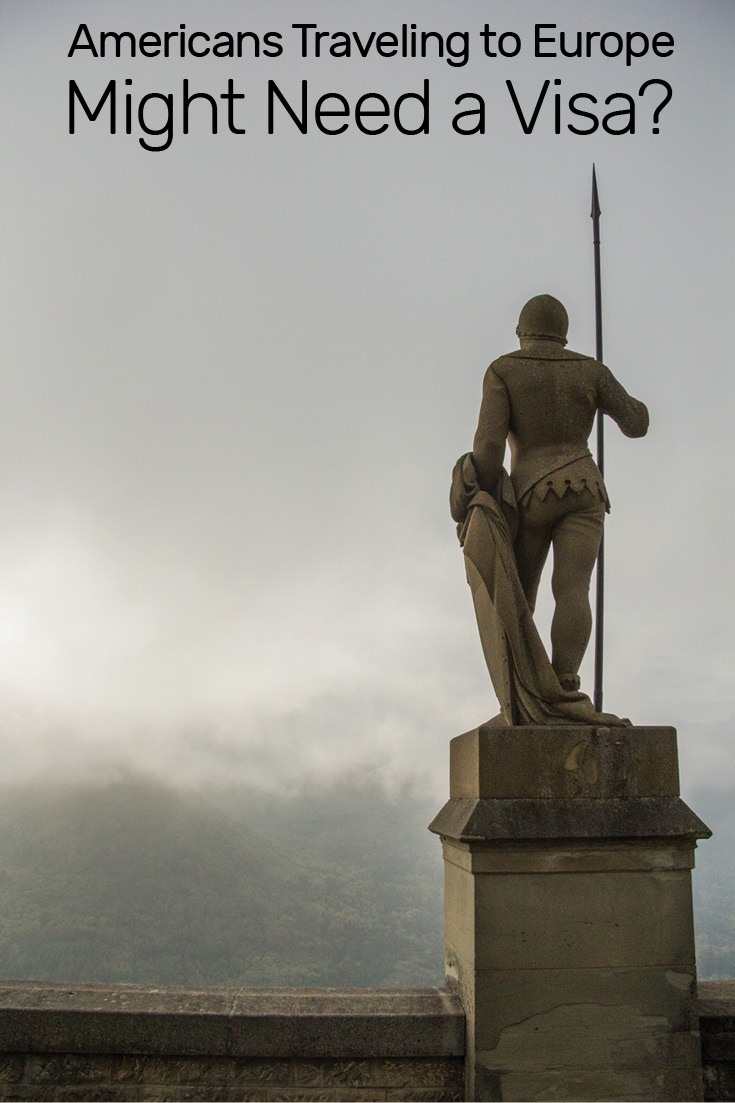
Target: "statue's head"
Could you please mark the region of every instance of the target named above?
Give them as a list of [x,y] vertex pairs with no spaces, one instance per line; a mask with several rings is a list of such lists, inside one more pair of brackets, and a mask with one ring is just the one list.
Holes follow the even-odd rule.
[[531,338],[552,340],[566,345],[567,341],[566,337],[568,329],[568,317],[567,312],[562,303],[551,295],[543,294],[531,298],[524,306],[521,311],[516,331],[519,338]]

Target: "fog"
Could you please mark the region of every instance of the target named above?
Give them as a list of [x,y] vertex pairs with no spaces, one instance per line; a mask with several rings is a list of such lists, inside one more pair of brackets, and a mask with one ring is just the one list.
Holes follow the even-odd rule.
[[[606,706],[641,724],[676,724],[686,787],[733,788],[733,611],[730,578],[733,375],[728,350],[733,279],[732,5],[726,2],[496,3],[491,24],[532,40],[533,23],[674,35],[672,57],[562,59],[472,57],[456,68],[441,58],[300,58],[289,38],[283,57],[243,60],[67,56],[80,22],[92,30],[243,29],[288,31],[296,16],[285,1],[201,3],[3,0],[2,16],[2,325],[4,362],[0,441],[0,742],[7,781],[96,776],[131,767],[186,786],[232,778],[287,791],[355,769],[376,771],[389,793],[408,783],[444,799],[449,739],[496,713],[446,498],[453,460],[472,445],[484,368],[514,346],[517,315],[527,297],[545,291],[562,299],[571,315],[570,348],[594,351],[589,173],[596,162],[601,197],[606,360],[629,390],[651,407],[651,432],[639,442],[607,429],[607,479],[613,507],[607,530]],[[132,135],[84,119],[68,134],[67,83],[73,78],[95,102],[111,78],[132,79],[136,95],[191,84],[217,93],[231,76],[246,92],[247,134],[178,133],[166,151],[149,154]],[[304,78],[315,91],[396,96],[431,80],[432,126],[427,136],[301,133],[287,120],[268,136],[262,111],[268,78],[295,96]],[[505,90],[508,78],[531,105],[544,79],[561,79],[563,94],[631,92],[655,77],[674,90],[652,134],[654,99],[640,101],[635,135],[554,131],[551,106],[544,107],[533,133],[524,135]],[[325,29],[396,30],[404,20],[430,29],[478,31],[490,14],[476,2],[339,4],[312,0],[307,18]],[[460,137],[449,124],[457,95],[481,91],[488,101],[487,134]]]

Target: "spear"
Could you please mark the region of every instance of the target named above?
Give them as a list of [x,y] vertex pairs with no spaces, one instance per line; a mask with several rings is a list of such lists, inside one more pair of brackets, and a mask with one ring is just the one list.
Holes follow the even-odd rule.
[[[594,707],[597,712],[602,711],[603,697],[603,642],[604,620],[604,535],[601,540],[597,560],[596,585],[595,640],[594,675]],[[594,266],[595,296],[596,360],[602,361],[603,354],[602,331],[602,310],[600,256],[600,211],[595,168],[593,163],[592,182],[592,205]],[[602,410],[597,411],[597,464],[604,479],[604,435]]]

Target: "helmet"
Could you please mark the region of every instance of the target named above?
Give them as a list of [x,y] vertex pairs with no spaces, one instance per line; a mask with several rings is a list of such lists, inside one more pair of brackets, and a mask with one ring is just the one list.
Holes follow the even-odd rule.
[[524,306],[521,311],[516,332],[519,337],[528,337],[550,339],[566,345],[566,338],[568,327],[568,317],[567,312],[562,303],[551,295],[543,294],[531,298]]

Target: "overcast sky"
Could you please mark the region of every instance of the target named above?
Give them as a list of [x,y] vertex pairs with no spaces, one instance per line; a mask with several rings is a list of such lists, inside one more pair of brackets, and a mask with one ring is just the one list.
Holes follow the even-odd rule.
[[[602,210],[605,361],[652,413],[649,437],[631,442],[608,423],[605,473],[613,506],[607,529],[606,707],[642,724],[676,724],[687,785],[734,785],[733,743],[733,269],[733,6],[730,0],[581,2],[390,1],[2,0],[2,389],[0,447],[0,738],[6,779],[86,772],[130,762],[172,779],[242,778],[279,786],[375,764],[394,788],[411,779],[444,798],[448,740],[496,713],[447,500],[452,463],[472,445],[485,366],[513,347],[519,307],[534,293],[554,293],[570,311],[570,348],[595,352],[589,174],[596,162]],[[101,31],[281,32],[282,56],[221,58],[67,55],[81,22],[97,42]],[[297,21],[335,32],[468,31],[468,63],[450,65],[446,57],[302,57]],[[429,134],[375,134],[323,134],[312,117],[318,96],[338,91],[352,107],[360,95],[420,93],[429,80]],[[604,57],[594,42],[591,58],[534,57],[534,23],[557,23],[556,30],[672,35],[672,56]],[[569,98],[581,92],[595,96],[601,120],[606,96],[626,92],[635,104],[635,134],[572,134]],[[139,144],[138,104],[151,92],[174,95],[175,120],[170,148],[150,153]],[[222,98],[216,136],[206,100],[192,104],[189,135],[180,128],[183,78],[193,92],[241,92],[231,134]],[[117,133],[111,134],[108,106],[92,123],[77,105],[76,134],[68,134],[68,81],[94,106],[113,78],[118,99]],[[281,106],[268,135],[266,91],[270,79],[297,109],[306,79],[312,122],[302,135]],[[487,107],[485,134],[459,135],[451,129],[458,95],[481,94]],[[479,31],[489,29],[520,36],[516,57],[484,57]],[[509,80],[527,117],[550,79],[532,134],[524,134],[505,81]],[[147,126],[161,126],[161,100],[144,107]],[[404,127],[418,126],[418,104],[404,102]],[[125,134],[125,93],[131,96],[132,133]],[[554,127],[554,94],[560,95],[560,134]]]

